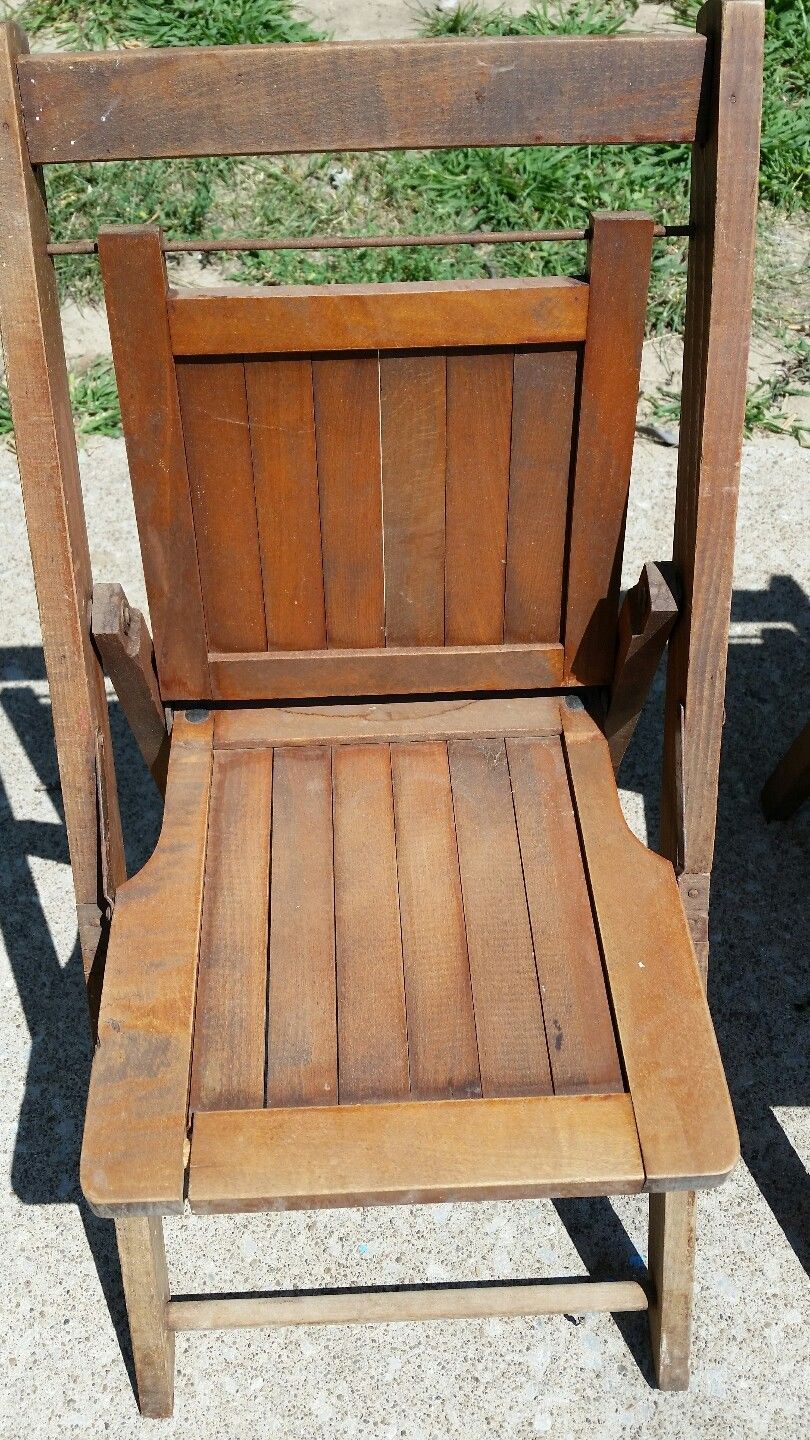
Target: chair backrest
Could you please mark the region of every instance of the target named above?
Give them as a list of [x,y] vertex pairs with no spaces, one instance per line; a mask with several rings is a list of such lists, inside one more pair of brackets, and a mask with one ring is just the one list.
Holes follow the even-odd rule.
[[158,229],[105,229],[99,247],[162,691],[170,700],[232,700],[510,688],[607,683],[613,668],[622,538],[631,460],[653,226],[646,216],[602,214],[594,218],[588,281],[560,279],[175,291],[167,287]]
[[[4,206],[0,237],[0,322],[50,686],[85,965],[96,970],[103,915],[125,868],[103,676],[90,636],[91,570],[41,169],[50,164],[188,156],[493,145],[689,144],[693,154],[682,418],[673,554],[683,587],[683,615],[673,634],[667,679],[661,843],[696,882],[687,893],[705,893],[712,854],[753,269],[764,21],[762,0],[706,0],[694,33],[482,39],[28,55],[26,39],[12,22],[0,27],[0,177]],[[590,490],[593,520],[579,529],[580,467],[629,412],[606,391],[601,416],[593,406],[590,437],[585,428],[588,338],[576,433],[576,473],[568,497],[569,538],[564,562],[558,638],[518,644],[564,646],[562,675],[575,683],[606,674],[604,637],[612,633],[620,537],[613,487],[609,523],[603,526],[596,482]],[[178,650],[187,635],[192,658],[160,672],[165,697],[211,694],[206,623],[199,592],[196,616],[176,628]],[[192,593],[179,583],[188,554],[177,543],[178,584],[162,596],[151,557],[153,618],[164,639],[175,633],[165,612],[175,596]],[[168,316],[168,304],[155,365],[176,412],[183,399],[174,378]],[[277,616],[263,574],[264,640],[259,617],[254,644],[272,645]],[[600,268],[594,242],[586,326],[592,325],[600,270],[609,286],[610,264]],[[181,413],[163,463],[185,462]],[[330,578],[324,571],[326,649],[347,632],[330,630]],[[555,634],[530,613],[537,578],[527,586],[530,633]],[[390,607],[379,608],[379,565],[375,621],[379,637]],[[478,600],[474,556],[463,581]],[[591,589],[577,580],[593,565],[599,582]],[[394,645],[352,648],[384,658]],[[641,256],[630,267],[634,286],[642,284]],[[592,596],[574,616],[568,597]],[[181,359],[202,371],[220,361]],[[519,332],[505,346],[517,352],[526,342]],[[445,553],[456,521],[445,516]],[[565,349],[555,343],[554,363],[565,366]],[[621,298],[616,303],[616,336],[623,319]],[[504,585],[504,616],[514,606]],[[166,503],[184,488],[167,486]],[[383,558],[383,589],[392,583]]]

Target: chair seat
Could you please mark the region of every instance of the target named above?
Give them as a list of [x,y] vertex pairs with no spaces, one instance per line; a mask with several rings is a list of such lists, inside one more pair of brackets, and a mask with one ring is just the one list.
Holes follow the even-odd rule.
[[583,708],[544,697],[260,708],[176,716],[163,829],[154,857],[117,893],[89,1097],[82,1165],[84,1193],[99,1213],[177,1210],[185,1200],[205,1211],[524,1195],[610,1193],[717,1183],[737,1160],[737,1137],[722,1069],[672,866],[637,842],[623,821],[606,742]]

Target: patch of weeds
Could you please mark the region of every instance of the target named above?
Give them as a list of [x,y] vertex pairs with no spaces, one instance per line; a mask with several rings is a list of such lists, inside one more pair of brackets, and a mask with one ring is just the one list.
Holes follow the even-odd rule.
[[119,436],[122,432],[121,414],[113,366],[110,360],[100,357],[82,370],[69,375],[69,384],[71,403],[76,431],[81,435]]
[[[102,356],[83,369],[69,374],[69,392],[76,433],[81,436],[120,436],[122,429],[120,408],[113,367],[110,360]],[[14,434],[7,386],[3,383],[0,387],[0,437],[8,437]]]
[[[760,192],[762,199],[788,214],[807,207],[810,202],[810,11],[806,0],[766,0],[764,78],[760,179]],[[676,20],[693,28],[700,5],[699,0],[672,0],[672,11]]]
[[19,22],[33,35],[45,30],[69,49],[91,49],[135,43],[150,47],[295,42],[312,42],[324,37],[307,22],[298,18],[293,0],[78,0],[27,0],[18,13]]
[[[745,434],[748,438],[756,431],[791,437],[804,447],[810,444],[810,428],[790,412],[787,402],[791,399],[810,395],[810,342],[803,336],[793,341],[785,358],[773,374],[759,381],[748,389],[745,412]],[[678,424],[680,420],[681,397],[679,391],[666,386],[660,386],[648,397],[651,415],[655,420]]]
[[521,15],[512,15],[503,8],[486,9],[476,0],[462,0],[456,10],[442,13],[428,6],[421,7],[423,34],[434,37],[458,35],[469,36],[504,36],[570,34],[614,34],[638,8],[637,0],[573,0],[569,5],[549,0],[537,0]]

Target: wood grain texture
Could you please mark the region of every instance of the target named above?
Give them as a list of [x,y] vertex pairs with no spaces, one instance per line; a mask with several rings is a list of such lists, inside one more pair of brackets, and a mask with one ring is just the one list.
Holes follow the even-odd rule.
[[267,638],[244,367],[240,362],[189,361],[179,364],[176,371],[194,521],[194,530],[202,589],[209,650],[226,652],[266,648]]
[[513,739],[506,742],[523,869],[553,1082],[555,1093],[609,1093],[624,1089],[602,966],[561,747],[556,737],[547,740]]
[[649,1324],[654,1372],[659,1388],[666,1391],[686,1390],[689,1380],[696,1232],[696,1196],[694,1191],[651,1194],[649,1220],[649,1269],[651,1285]]
[[439,742],[392,745],[391,758],[395,811],[398,887],[407,1006],[410,1091],[417,1100],[480,1094],[477,1044],[446,744]]
[[710,1186],[727,1177],[739,1158],[739,1142],[721,1060],[673,870],[669,862],[637,841],[623,818],[607,743],[586,712],[562,709],[563,729],[568,767],[622,1056],[635,1112],[648,1189],[655,1191]]
[[271,706],[218,711],[214,718],[216,747],[278,746],[412,740],[440,740],[473,735],[558,734],[561,727],[558,699],[550,697],[497,696],[484,699],[434,699],[425,701],[355,702],[346,704]]
[[505,744],[502,739],[452,741],[448,746],[455,820],[475,1012],[482,1094],[487,1097],[551,1093],[552,1083],[511,792]]
[[633,735],[665,648],[669,635],[678,616],[678,603],[674,592],[677,582],[671,565],[648,562],[643,568],[639,581],[626,595],[620,610],[618,622],[618,640],[610,698],[603,728],[609,743],[612,762],[617,770]]
[[503,640],[504,592],[506,555],[513,364],[513,354],[496,351],[450,355],[447,361],[446,555],[445,568],[445,639],[453,645],[498,644]]
[[444,640],[445,491],[446,432],[446,360],[444,355],[405,354],[380,358],[380,395],[384,544],[386,642],[395,645],[442,645]]
[[[558,644],[506,645],[365,648],[230,655],[218,653],[210,656],[211,693],[214,699],[249,702],[279,699],[301,699],[331,696],[417,694],[444,692],[555,688],[563,683],[563,648]],[[348,593],[353,579],[348,573],[342,591]],[[348,611],[348,621],[358,634],[359,626]]]
[[333,752],[333,803],[338,1049],[340,1103],[389,1100],[407,1096],[409,1089],[408,1044],[398,894],[393,802],[389,746],[337,747]]
[[[46,664],[75,896],[79,912],[83,969],[91,987],[91,1021],[100,989],[107,926],[101,923],[106,901],[100,887],[100,832],[108,860],[106,880],[111,892],[127,877],[102,667],[91,643],[88,621],[92,579],[53,263],[46,254],[49,232],[43,189],[28,157],[16,81],[16,62],[27,50],[26,40],[15,24],[0,26],[0,178],[5,218],[0,230],[0,330]],[[99,790],[106,795],[105,817],[100,815]],[[81,924],[83,914],[91,918],[90,925]]]
[[379,368],[376,356],[314,360],[313,367],[327,639],[329,647],[370,647],[383,645],[385,636],[379,414]]
[[570,525],[565,622],[566,672],[587,684],[608,684],[612,678],[616,643],[621,562],[635,428],[653,234],[653,218],[639,214],[606,214],[594,214],[589,252],[590,296],[582,379]]
[[522,353],[515,354],[512,415],[504,633],[505,641],[524,642],[561,639],[561,611],[578,355],[574,349]]
[[186,696],[201,698],[208,693],[206,633],[181,418],[166,315],[166,276],[158,227],[100,229],[98,247],[132,487],[161,690],[167,701]]
[[295,750],[279,749],[274,752],[272,873],[270,891],[271,909],[267,1005],[268,1019],[266,1099],[269,1106],[336,1103],[338,1091],[331,755],[327,747],[312,746]]
[[166,717],[158,686],[152,640],[144,617],[139,610],[130,607],[122,587],[117,584],[97,584],[93,586],[91,628],[93,640],[139,749],[162,796],[165,792],[169,750],[169,740]]
[[168,1325],[174,1332],[304,1324],[373,1323],[535,1315],[644,1311],[649,1307],[644,1286],[634,1281],[584,1281],[485,1284],[430,1285],[373,1290],[350,1290],[293,1295],[207,1297],[199,1296],[170,1301],[167,1312]]
[[[691,141],[695,136],[706,42],[691,35],[640,36],[402,41],[378,45],[357,43],[131,51],[109,54],[36,55],[19,62],[19,85],[32,161],[39,163],[190,155],[241,154],[489,145]],[[211,106],[211,95],[228,95],[227,109]]]
[[244,287],[172,293],[168,301],[172,343],[176,355],[312,354],[321,351],[346,352],[574,342],[585,339],[588,304],[588,284],[575,279],[545,277],[486,280],[425,281],[315,286]]
[[245,371],[268,648],[300,649],[325,647],[326,641],[312,373],[310,360],[246,361]]
[[638,1193],[644,1181],[630,1097],[616,1096],[550,1096],[515,1099],[438,1101],[200,1114],[195,1118],[190,1159],[188,1196],[193,1212],[206,1213],[362,1205],[620,1193]]
[[138,1404],[142,1416],[149,1418],[169,1418],[173,1410],[175,1345],[174,1334],[166,1321],[170,1292],[161,1218],[157,1216],[121,1218],[116,1223],[116,1237],[136,1375]]
[[269,874],[273,752],[217,752],[213,764],[190,1096],[190,1110],[254,1107],[263,1104],[265,1085],[265,1047]]
[[182,1212],[187,1111],[212,760],[213,723],[210,718],[194,725],[178,714],[173,728],[164,823],[157,848],[145,866],[117,892],[99,1017],[98,1040],[91,1072],[81,1160],[81,1184],[86,1198],[97,1214],[117,1216],[128,1209],[163,1214]]
[[[673,634],[667,673],[661,831],[663,852],[676,860],[679,819],[678,773],[683,777],[683,852],[677,859],[684,870],[696,874],[710,873],[713,857],[735,530],[751,318],[762,85],[764,9],[750,0],[713,0],[702,9],[698,25],[710,36],[714,67],[706,105],[707,129],[693,149],[690,224],[695,228],[689,251],[681,430],[673,557],[683,584],[683,620]],[[677,745],[682,744],[681,764],[676,763]]]

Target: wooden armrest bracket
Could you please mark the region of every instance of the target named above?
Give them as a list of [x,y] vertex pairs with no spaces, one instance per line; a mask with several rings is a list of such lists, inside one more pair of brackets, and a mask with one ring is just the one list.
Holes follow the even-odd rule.
[[646,562],[637,583],[626,595],[619,614],[618,645],[609,705],[604,726],[614,770],[618,768],[633,734],[671,630],[678,615],[677,584],[674,568],[670,562]]
[[169,736],[155,668],[152,639],[142,612],[130,607],[120,584],[101,583],[93,586],[91,630],[93,639],[140,750],[161,794],[165,793],[169,746]]

